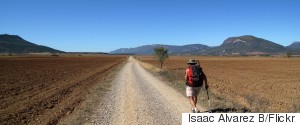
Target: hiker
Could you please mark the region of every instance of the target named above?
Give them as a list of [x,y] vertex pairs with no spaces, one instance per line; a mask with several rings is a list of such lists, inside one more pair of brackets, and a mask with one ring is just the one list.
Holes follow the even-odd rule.
[[202,70],[202,68],[201,68],[198,60],[198,65],[195,60],[191,59],[188,59],[190,60],[187,63],[188,67],[187,67],[185,75],[186,85],[186,93],[192,106],[192,109],[191,109],[193,113],[197,113],[200,112],[197,108],[196,106],[197,102],[197,97],[200,91],[200,87],[202,87],[204,80],[205,86],[205,88],[208,89],[207,79],[206,76]]

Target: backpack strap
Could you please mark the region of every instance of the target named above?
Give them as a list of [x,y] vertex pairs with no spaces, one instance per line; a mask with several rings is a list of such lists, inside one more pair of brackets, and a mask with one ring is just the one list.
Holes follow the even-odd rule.
[[192,80],[191,76],[192,78],[192,68],[190,65],[186,70],[187,79],[186,80],[186,85],[192,87],[193,83]]

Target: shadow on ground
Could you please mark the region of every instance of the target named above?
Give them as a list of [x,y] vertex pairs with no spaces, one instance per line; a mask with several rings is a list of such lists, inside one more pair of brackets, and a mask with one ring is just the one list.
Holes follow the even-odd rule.
[[215,108],[217,109],[208,110],[203,112],[217,113],[223,113],[238,112],[244,113],[248,112],[252,112],[248,109],[244,108],[239,109],[233,108]]

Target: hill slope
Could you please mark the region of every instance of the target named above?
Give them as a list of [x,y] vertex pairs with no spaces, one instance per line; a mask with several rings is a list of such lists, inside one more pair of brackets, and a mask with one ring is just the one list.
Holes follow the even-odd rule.
[[287,49],[283,46],[267,40],[253,36],[249,35],[244,35],[246,36],[232,37],[228,38],[225,40],[224,40],[223,44],[218,47],[214,50],[215,52],[222,55],[241,54],[265,54],[273,54],[284,53],[286,50]]
[[1,35],[0,36],[0,53],[34,53],[47,52],[56,53],[60,53],[63,52],[52,48],[40,45],[35,44],[25,40],[22,38],[16,35],[12,35],[5,34]]
[[293,54],[300,54],[300,42],[293,42],[291,45],[287,46],[289,52]]
[[286,47],[288,48],[297,49],[300,49],[300,42],[294,42],[290,45]]

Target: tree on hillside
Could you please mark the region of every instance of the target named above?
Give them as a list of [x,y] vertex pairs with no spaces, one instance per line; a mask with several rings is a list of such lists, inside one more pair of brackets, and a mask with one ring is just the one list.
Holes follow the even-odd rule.
[[292,55],[292,53],[291,52],[287,52],[286,54],[289,59]]
[[156,47],[158,48],[154,48],[154,54],[157,58],[160,64],[160,68],[162,69],[163,62],[168,58],[168,50],[163,47]]

